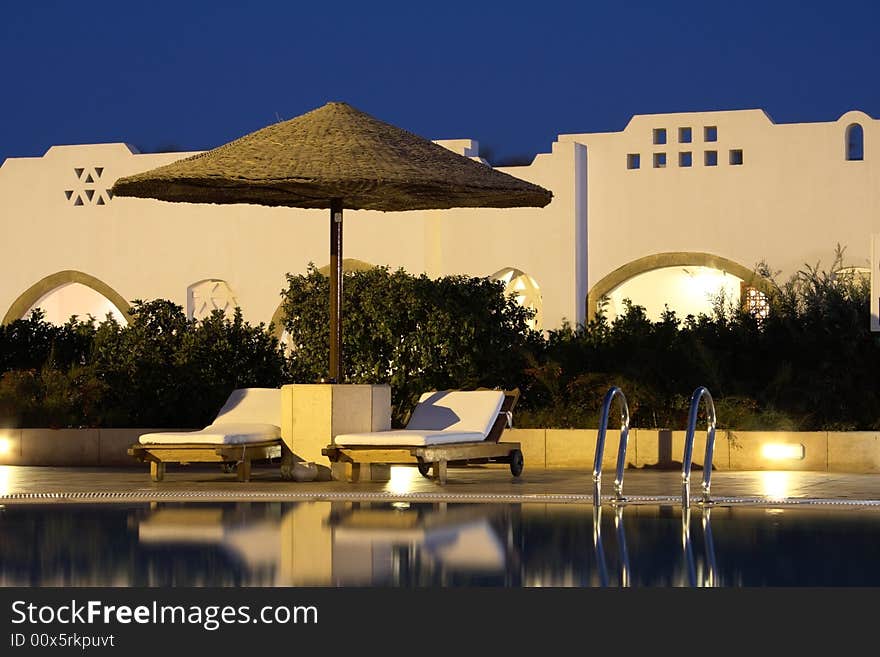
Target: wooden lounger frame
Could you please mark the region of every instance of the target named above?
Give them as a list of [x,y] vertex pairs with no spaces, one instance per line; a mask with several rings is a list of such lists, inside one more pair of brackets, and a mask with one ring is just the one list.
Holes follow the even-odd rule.
[[237,481],[246,482],[250,480],[252,460],[279,458],[282,452],[282,440],[276,440],[239,444],[183,443],[177,444],[153,443],[132,445],[127,453],[143,462],[149,462],[151,481],[158,482],[163,480],[167,463],[177,463],[185,466],[191,463],[216,462],[236,466]]
[[498,416],[486,438],[481,441],[419,446],[377,446],[373,445],[355,446],[341,446],[331,445],[321,450],[330,461],[334,479],[357,481],[371,479],[372,465],[416,465],[425,477],[430,469],[435,480],[442,484],[447,483],[447,466],[466,465],[470,463],[508,463],[514,476],[520,476],[523,464],[520,443],[498,441],[511,420],[513,410],[519,398],[519,388],[511,391],[505,391],[505,398]]

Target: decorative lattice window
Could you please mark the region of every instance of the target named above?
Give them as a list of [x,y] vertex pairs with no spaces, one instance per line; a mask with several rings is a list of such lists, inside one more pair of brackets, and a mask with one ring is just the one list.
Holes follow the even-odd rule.
[[200,320],[209,317],[214,310],[221,310],[228,317],[233,317],[235,308],[240,305],[235,294],[228,284],[224,280],[208,279],[189,286],[187,293],[187,313],[189,318]]
[[94,206],[106,206],[113,197],[102,178],[105,167],[91,166],[93,167],[74,167],[73,172],[76,180],[71,189],[63,190],[68,204],[78,207],[89,205]]
[[541,330],[543,326],[543,303],[540,288],[536,280],[521,270],[511,267],[507,267],[493,274],[490,278],[504,283],[506,295],[513,294],[517,303],[522,306],[532,310],[536,313],[529,322],[530,327],[537,330]]
[[754,287],[743,285],[743,302],[746,311],[756,317],[757,321],[761,321],[767,317],[769,312],[769,301],[765,293]]

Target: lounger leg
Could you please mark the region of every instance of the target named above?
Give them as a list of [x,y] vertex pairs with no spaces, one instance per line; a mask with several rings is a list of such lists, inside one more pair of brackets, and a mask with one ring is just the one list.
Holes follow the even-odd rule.
[[433,462],[433,475],[437,482],[441,484],[446,484],[447,480],[447,460],[439,460]]
[[348,462],[331,462],[331,478],[335,481],[339,481],[350,482],[352,479],[352,464]]
[[251,475],[251,463],[250,459],[246,459],[238,463],[237,468],[237,480],[241,482],[249,482]]
[[[374,463],[368,465],[369,468],[368,473],[368,478],[361,478],[363,481],[380,482],[386,482],[390,481],[390,475],[391,465]],[[366,474],[362,470],[362,477]]]
[[150,474],[152,482],[158,482],[163,480],[165,472],[165,462],[150,461]]

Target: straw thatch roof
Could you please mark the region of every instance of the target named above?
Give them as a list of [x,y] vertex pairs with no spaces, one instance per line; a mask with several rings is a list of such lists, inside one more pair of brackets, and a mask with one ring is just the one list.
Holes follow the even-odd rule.
[[421,137],[378,120],[346,104],[333,102],[293,119],[271,125],[218,148],[146,172],[119,179],[111,190],[114,195],[153,198],[168,201],[204,203],[241,203],[309,208],[329,208],[331,199],[342,199],[344,208],[389,211],[439,209],[458,207],[544,207],[553,197],[549,191],[452,152]]

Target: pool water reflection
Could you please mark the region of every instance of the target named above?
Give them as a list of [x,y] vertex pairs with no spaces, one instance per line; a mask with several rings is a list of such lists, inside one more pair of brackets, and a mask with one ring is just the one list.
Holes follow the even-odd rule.
[[280,503],[0,506],[0,586],[368,586],[397,587],[680,586],[880,586],[880,562],[874,557],[880,536],[880,509],[729,506],[683,511],[680,506],[639,505],[595,508],[591,505],[320,502]]

